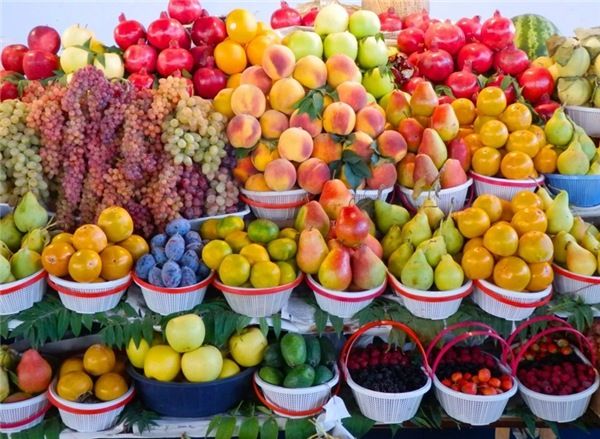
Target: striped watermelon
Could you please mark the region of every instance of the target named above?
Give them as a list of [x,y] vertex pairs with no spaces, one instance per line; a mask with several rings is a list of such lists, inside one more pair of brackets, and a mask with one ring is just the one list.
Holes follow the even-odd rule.
[[559,34],[559,30],[554,23],[542,16],[534,14],[525,14],[511,18],[516,28],[515,41],[515,45],[519,48],[526,52],[531,60],[541,56],[548,56],[546,44],[546,40],[553,35]]

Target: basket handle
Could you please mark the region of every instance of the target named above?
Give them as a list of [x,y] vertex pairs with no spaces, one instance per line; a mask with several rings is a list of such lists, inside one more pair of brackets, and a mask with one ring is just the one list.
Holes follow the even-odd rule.
[[566,321],[555,316],[551,315],[547,315],[543,316],[537,316],[529,319],[520,324],[510,335],[507,340],[507,342],[511,347],[519,334],[526,329],[534,324],[545,321],[551,323],[558,323],[562,326],[572,328],[572,326]]
[[347,367],[346,367],[351,349],[360,336],[370,329],[383,326],[390,326],[394,328],[403,330],[415,344],[423,359],[423,366],[425,369],[428,376],[432,377],[432,372],[428,362],[426,353],[416,333],[408,326],[399,322],[387,320],[382,320],[369,323],[363,326],[351,335],[344,345],[340,354],[340,370],[345,379],[347,379]]
[[411,215],[412,215],[416,214],[417,210],[408,199],[407,195],[404,193],[399,189],[395,192],[397,192],[397,196],[399,199],[400,204],[408,210]]
[[480,322],[472,321],[468,321],[464,322],[459,322],[449,326],[438,333],[430,343],[427,348],[426,354],[428,359],[431,359],[431,354],[436,345],[448,334],[453,333],[456,329],[467,328],[479,328],[479,330],[484,330],[490,332],[496,332],[492,327],[486,324]]
[[515,307],[520,308],[535,308],[543,306],[549,303],[552,298],[553,289],[551,288],[549,294],[544,298],[534,302],[526,303],[517,302],[507,298],[495,292],[484,286],[477,279],[474,282],[478,289],[483,293],[504,304]]

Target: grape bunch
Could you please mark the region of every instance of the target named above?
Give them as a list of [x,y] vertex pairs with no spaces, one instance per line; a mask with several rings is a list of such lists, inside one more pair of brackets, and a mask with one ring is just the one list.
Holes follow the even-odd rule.
[[43,176],[42,160],[39,154],[40,140],[35,130],[27,126],[28,104],[17,100],[5,100],[0,105],[0,201],[13,204],[30,190],[38,199],[46,201],[49,195],[48,185]]

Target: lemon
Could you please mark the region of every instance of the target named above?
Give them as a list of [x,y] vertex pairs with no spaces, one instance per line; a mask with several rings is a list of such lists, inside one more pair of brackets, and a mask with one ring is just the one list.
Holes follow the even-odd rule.
[[236,253],[240,251],[244,246],[251,244],[251,242],[247,235],[247,233],[243,231],[235,231],[226,236],[225,240]]
[[297,276],[295,268],[287,262],[279,261],[281,262],[277,262],[277,266],[279,267],[280,271],[280,285],[284,285],[293,282]]
[[251,284],[255,288],[268,288],[280,285],[281,272],[279,267],[276,263],[268,261],[257,262],[252,268],[250,279]]
[[179,374],[181,365],[180,354],[167,345],[158,345],[150,348],[146,356],[144,364],[144,373],[147,378],[155,379],[159,381],[168,382],[173,380]]
[[299,237],[299,232],[294,228],[289,227],[282,229],[279,233],[279,238],[289,238],[295,240],[293,241],[297,241]]
[[141,339],[139,345],[136,346],[134,339],[132,337],[129,342],[126,348],[126,352],[129,360],[132,365],[137,368],[143,368],[145,360],[147,354],[150,349],[150,345],[148,343],[145,339]]
[[233,254],[225,257],[219,267],[219,276],[221,280],[225,285],[234,286],[240,286],[246,282],[250,275],[250,269],[251,267],[249,261],[244,256]]
[[251,265],[253,265],[258,262],[266,261],[270,261],[269,255],[267,251],[264,247],[259,244],[250,244],[245,246],[240,250],[239,254],[245,257]]
[[296,241],[292,239],[288,238],[278,238],[268,243],[267,249],[269,254],[273,260],[280,261],[284,261],[292,258],[296,255],[297,247]]
[[203,222],[200,227],[200,233],[202,238],[208,240],[213,240],[218,238],[217,230],[217,226],[219,221],[216,219],[210,219]]
[[237,374],[240,372],[240,367],[232,360],[228,358],[224,358],[223,361],[221,372],[218,377],[220,379],[228,378]]
[[202,254],[202,259],[207,266],[213,270],[218,270],[221,263],[224,258],[232,253],[232,249],[225,241],[221,240],[212,240],[203,247]]
[[258,219],[251,222],[248,227],[248,236],[251,241],[259,243],[267,243],[278,237],[279,232],[279,227],[273,222],[269,220],[265,219]]
[[244,222],[242,218],[235,216],[229,216],[222,219],[218,221],[217,228],[217,234],[219,238],[225,238],[231,233],[237,231],[244,231]]

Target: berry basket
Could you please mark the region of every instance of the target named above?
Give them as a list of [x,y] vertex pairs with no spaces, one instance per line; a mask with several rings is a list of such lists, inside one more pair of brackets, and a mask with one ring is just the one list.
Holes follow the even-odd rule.
[[542,175],[537,178],[533,178],[524,180],[514,180],[485,176],[471,171],[470,174],[474,182],[476,195],[485,194],[491,194],[510,201],[516,193],[523,191],[533,191],[544,182],[544,176]]
[[[562,333],[576,338],[579,344],[579,349],[574,348],[575,354],[587,365],[594,365],[596,358],[595,350],[588,339],[566,322],[553,316],[538,316],[523,323],[516,328],[507,341],[516,351],[511,365],[514,375],[518,374],[519,364],[527,351],[543,337],[558,333]],[[555,422],[571,422],[582,416],[586,412],[593,395],[600,386],[600,379],[598,371],[594,369],[595,378],[592,384],[584,390],[570,395],[556,395],[541,393],[530,389],[521,382],[519,382],[520,395],[533,414],[543,420]],[[532,325],[544,321],[557,324],[524,339],[521,344],[513,345],[520,338],[524,337],[523,331]],[[589,356],[585,356],[584,351],[588,352]]]
[[[343,376],[352,391],[361,413],[374,421],[389,424],[398,424],[410,419],[415,416],[423,397],[431,387],[431,371],[428,364],[426,353],[415,332],[408,326],[399,322],[386,320],[373,322],[366,324],[353,333],[343,346],[340,356],[340,368]],[[357,342],[359,345],[366,344],[374,334],[379,335],[383,326],[403,331],[411,340],[422,357],[423,361],[422,369],[426,377],[426,383],[420,388],[412,391],[400,393],[387,393],[371,390],[360,385],[353,380],[348,369],[348,361],[352,348]]]
[[207,289],[215,275],[214,270],[210,275],[200,282],[193,285],[176,288],[168,288],[155,286],[141,279],[133,273],[133,281],[140,287],[147,306],[151,310],[161,315],[167,315],[192,309],[203,301]]
[[21,401],[10,403],[0,403],[0,433],[9,434],[25,430],[33,427],[41,423],[45,414],[52,405],[48,402],[47,391],[35,397]]
[[558,194],[561,190],[565,190],[569,196],[569,204],[578,207],[588,208],[600,205],[600,193],[596,189],[600,181],[600,175],[572,175],[550,174],[545,174],[545,184],[553,194]]
[[80,432],[96,432],[105,430],[111,428],[116,424],[119,415],[127,404],[132,400],[135,394],[134,386],[130,386],[129,390],[119,398],[111,401],[99,403],[80,403],[69,401],[60,397],[56,392],[56,380],[51,383],[48,393],[48,399],[59,411],[62,422],[70,429]]
[[467,297],[473,289],[472,281],[467,281],[464,285],[457,289],[446,291],[424,291],[411,288],[404,285],[392,274],[388,273],[388,278],[391,288],[397,296],[401,298],[403,304],[411,313],[417,317],[433,320],[442,320],[447,318],[457,312],[463,298]]
[[132,282],[132,277],[129,273],[127,276],[116,280],[96,283],[81,283],[65,280],[56,276],[49,275],[48,284],[57,291],[62,303],[68,309],[83,314],[92,314],[109,310],[115,307]]
[[[424,203],[426,199],[430,197],[434,199],[441,210],[447,215],[452,211],[457,211],[462,210],[465,205],[468,204],[468,197],[469,189],[473,184],[473,179],[470,179],[461,185],[455,187],[432,192],[427,191],[423,192],[415,199],[413,197],[413,190],[399,185],[402,204],[407,208],[413,211],[417,209]],[[473,191],[471,191],[471,196],[473,195]]]
[[229,286],[224,284],[219,281],[215,277],[213,281],[214,286],[222,292],[230,307],[237,313],[253,318],[268,317],[280,311],[287,304],[292,292],[304,279],[304,275],[300,273],[296,280],[287,284],[269,288],[246,288]]
[[308,202],[309,196],[307,192],[301,189],[286,191],[249,191],[241,188],[240,200],[249,205],[254,214],[258,218],[268,219],[283,227],[292,225],[300,207]]
[[[472,337],[490,337],[498,341],[502,348],[504,359],[510,352],[510,348],[506,341],[495,331],[490,326],[477,322],[462,322],[450,326],[437,334],[428,347],[426,356],[432,361],[433,379],[436,397],[442,407],[449,416],[459,421],[472,425],[487,425],[496,421],[501,417],[510,398],[516,394],[518,387],[516,379],[511,376],[512,384],[511,388],[503,393],[492,395],[483,395],[463,393],[453,389],[442,383],[436,373],[443,357],[453,346]],[[463,328],[478,328],[457,336],[443,346],[433,360],[432,355],[433,350],[438,343],[456,330]],[[497,364],[500,371],[507,375],[512,375],[509,367],[504,360],[493,359]]]
[[353,195],[355,204],[364,199],[370,199],[375,200],[379,199],[382,200],[386,200],[390,194],[394,191],[394,186],[390,187],[379,190],[375,189],[359,189],[350,191]]
[[0,285],[0,315],[7,315],[14,314],[32,307],[34,303],[39,302],[45,293],[47,284],[46,280],[47,272],[43,269],[32,275],[16,281]]
[[352,292],[332,290],[322,287],[312,275],[307,275],[307,283],[309,287],[314,293],[317,303],[321,309],[332,315],[343,318],[350,318],[370,304],[375,298],[379,296],[385,291],[387,284],[387,279],[379,286],[369,290]]
[[574,123],[582,127],[588,136],[593,137],[600,137],[600,108],[595,108],[576,106],[567,106],[566,109],[567,113]]
[[518,292],[504,289],[484,280],[475,280],[473,292],[471,296],[472,300],[481,308],[489,314],[511,321],[519,321],[527,318],[534,312],[536,308],[548,304],[552,297],[552,285],[539,292]]
[[553,264],[554,276],[554,287],[558,294],[564,294],[577,296],[579,298],[586,304],[596,304],[600,303],[600,277],[596,276],[587,276],[574,273],[563,268],[556,264]]

